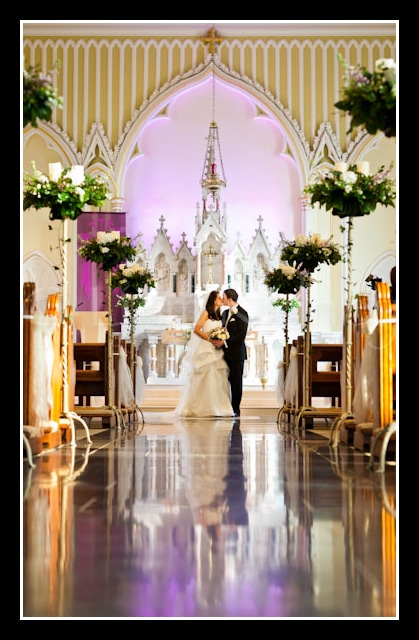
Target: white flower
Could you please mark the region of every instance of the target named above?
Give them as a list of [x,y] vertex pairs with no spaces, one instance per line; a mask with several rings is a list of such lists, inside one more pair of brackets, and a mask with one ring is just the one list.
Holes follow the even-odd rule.
[[384,71],[388,69],[396,69],[396,64],[394,60],[395,59],[390,58],[386,59],[387,58],[381,58],[376,61],[376,69],[382,71]]
[[291,280],[292,279],[293,279],[296,273],[296,268],[287,264],[281,264],[280,263],[279,268],[282,272],[284,276]]

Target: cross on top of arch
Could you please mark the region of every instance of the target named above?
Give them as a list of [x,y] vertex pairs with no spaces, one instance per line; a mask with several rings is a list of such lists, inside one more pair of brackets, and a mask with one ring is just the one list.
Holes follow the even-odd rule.
[[215,46],[224,40],[220,37],[220,36],[216,31],[214,27],[212,27],[207,33],[204,37],[200,38],[204,44],[204,45],[209,44],[209,52],[211,55],[214,54],[215,50]]

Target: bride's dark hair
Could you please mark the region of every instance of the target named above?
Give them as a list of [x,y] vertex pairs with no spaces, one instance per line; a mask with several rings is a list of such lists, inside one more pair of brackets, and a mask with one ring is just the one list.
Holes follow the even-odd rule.
[[209,293],[208,299],[206,305],[206,311],[207,309],[209,319],[216,320],[220,320],[221,318],[220,308],[219,306],[216,310],[215,305],[215,301],[217,296],[219,292],[217,291],[213,291]]

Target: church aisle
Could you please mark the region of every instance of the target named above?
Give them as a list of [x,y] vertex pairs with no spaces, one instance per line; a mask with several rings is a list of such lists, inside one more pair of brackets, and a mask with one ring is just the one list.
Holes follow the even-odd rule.
[[291,619],[395,618],[397,614],[396,503],[397,467],[388,463],[383,474],[368,471],[368,456],[347,446],[328,447],[327,432],[304,431],[299,438],[278,428],[274,420],[261,416],[244,416],[241,420],[181,419],[172,424],[129,425],[125,430],[92,429],[92,442],[89,446],[82,430],[77,429],[77,447],[65,446],[36,456],[33,470],[24,459],[22,465],[22,542],[21,619],[181,619],[266,618]]

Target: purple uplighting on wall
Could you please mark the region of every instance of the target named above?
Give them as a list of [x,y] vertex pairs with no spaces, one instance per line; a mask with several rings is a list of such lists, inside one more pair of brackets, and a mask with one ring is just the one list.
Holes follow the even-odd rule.
[[[164,225],[175,250],[179,245],[183,231],[190,246],[194,243],[196,208],[202,206],[200,181],[204,163],[209,126],[213,116],[213,84],[212,77],[179,93],[148,122],[139,133],[137,143],[137,154],[127,165],[124,186],[124,209],[127,213],[127,234],[134,238],[141,232],[145,247],[150,250],[160,226],[159,217],[165,217]],[[282,231],[288,238],[300,233],[300,207],[301,187],[296,163],[290,155],[286,139],[279,123],[251,97],[238,89],[215,80],[215,117],[218,127],[222,158],[227,184],[221,192],[220,207],[227,206],[229,249],[233,248],[239,233],[246,250],[251,243],[258,225],[259,216],[263,217],[263,225],[275,247]]]

